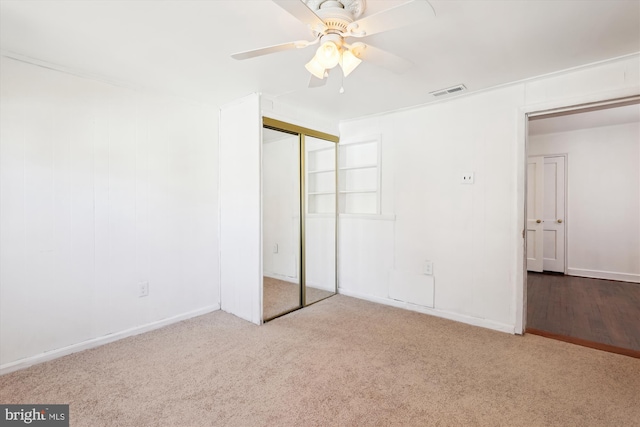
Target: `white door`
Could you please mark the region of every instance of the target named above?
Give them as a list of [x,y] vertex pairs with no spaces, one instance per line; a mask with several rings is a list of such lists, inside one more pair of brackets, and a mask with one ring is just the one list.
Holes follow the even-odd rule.
[[544,157],[539,156],[537,157],[529,157],[527,167],[527,213],[526,236],[527,267],[528,271],[543,272],[543,225],[542,221],[543,215],[544,187]]
[[565,159],[562,155],[557,157],[544,157],[544,194],[543,237],[544,241],[543,248],[543,270],[564,273],[565,269]]

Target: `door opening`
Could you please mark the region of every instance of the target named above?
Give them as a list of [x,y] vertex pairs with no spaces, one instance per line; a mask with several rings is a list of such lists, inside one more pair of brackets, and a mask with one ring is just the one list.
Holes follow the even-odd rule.
[[640,309],[640,96],[618,101],[529,114],[527,118],[526,145],[525,202],[526,227],[524,232],[526,261],[524,266],[523,315],[524,331],[640,358],[640,329],[637,325]]

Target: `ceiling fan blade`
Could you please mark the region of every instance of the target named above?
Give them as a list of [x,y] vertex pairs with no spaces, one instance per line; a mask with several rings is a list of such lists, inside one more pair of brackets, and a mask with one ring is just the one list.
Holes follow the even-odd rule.
[[313,30],[319,32],[326,28],[323,21],[304,3],[300,0],[271,0],[275,3],[288,12],[293,16],[308,26]]
[[353,45],[353,49],[352,50],[356,56],[366,62],[389,70],[400,75],[415,65],[408,60],[368,44],[357,43]]
[[269,54],[293,49],[305,47],[312,43],[305,41],[297,41],[295,42],[290,42],[266,47],[243,52],[236,53],[231,55],[233,59],[240,60],[249,59],[255,57]]
[[328,78],[320,79],[315,76],[311,74],[308,86],[310,88],[322,87],[322,86],[326,85]]
[[362,37],[406,26],[417,24],[435,16],[435,12],[430,3],[426,0],[414,0],[363,18],[352,23],[348,28],[355,37]]

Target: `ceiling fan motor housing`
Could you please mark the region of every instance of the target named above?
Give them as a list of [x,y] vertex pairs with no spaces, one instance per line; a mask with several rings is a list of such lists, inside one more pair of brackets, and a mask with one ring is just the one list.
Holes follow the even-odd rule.
[[366,7],[366,0],[302,0],[310,9],[316,12],[322,8],[329,8],[336,7],[335,3],[338,3],[337,7],[342,8],[350,12],[353,19],[358,19],[363,13]]
[[352,23],[354,19],[350,12],[340,7],[324,7],[328,3],[334,3],[341,4],[338,2],[328,2],[323,4],[323,7],[316,12],[317,14],[322,20],[327,28],[325,35],[345,33],[347,30],[348,25]]
[[338,35],[347,33],[349,25],[355,21],[362,13],[365,7],[365,0],[308,0],[307,4],[322,20],[327,28],[322,35],[321,42],[332,41],[341,47],[344,39]]

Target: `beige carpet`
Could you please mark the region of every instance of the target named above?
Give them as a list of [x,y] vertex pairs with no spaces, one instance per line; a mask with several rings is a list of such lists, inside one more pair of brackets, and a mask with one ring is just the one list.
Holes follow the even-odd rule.
[[513,426],[640,426],[640,360],[534,336],[519,337],[337,295],[258,327],[224,312],[217,312],[0,377],[0,403],[71,403],[71,426]]
[[[300,285],[293,283],[267,277],[263,277],[263,318],[268,319],[287,312],[300,306]],[[307,286],[306,293],[306,300],[308,305],[333,295],[333,293],[328,291]]]

